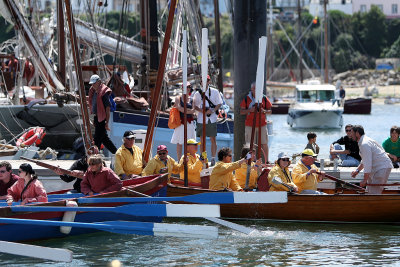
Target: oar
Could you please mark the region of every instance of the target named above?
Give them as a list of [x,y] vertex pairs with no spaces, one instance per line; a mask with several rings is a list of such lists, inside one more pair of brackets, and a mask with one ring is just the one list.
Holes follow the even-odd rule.
[[295,189],[291,186],[283,182],[280,177],[276,176],[274,178],[273,176],[272,182],[273,184],[282,185],[286,187],[289,191],[290,192],[292,193],[294,190]]
[[[356,189],[365,191],[366,189],[362,187],[356,185],[345,181],[330,175],[325,173],[325,177],[326,177],[334,181],[350,186],[356,188]],[[316,172],[317,174],[321,174],[321,172]]]
[[286,192],[209,192],[207,193],[203,193],[192,195],[183,196],[175,197],[126,197],[104,198],[84,198],[78,199],[78,203],[141,203],[145,202],[178,201],[206,204],[229,204],[252,203],[287,203],[287,196]]
[[184,154],[183,152],[184,158],[183,156],[184,176],[184,186],[188,188],[188,174],[187,153],[187,31],[183,29],[182,38],[183,38],[182,43],[182,65],[183,75],[182,73],[183,79],[183,91],[184,113],[184,117],[183,115],[184,121],[184,139],[183,146]]
[[32,245],[18,243],[12,242],[0,241],[0,252],[14,255],[31,257],[49,260],[55,261],[66,262],[72,262],[72,251],[66,249],[54,248]]
[[185,237],[214,238],[218,238],[218,228],[210,226],[184,225],[180,224],[170,224],[158,223],[142,222],[120,221],[110,221],[91,223],[68,222],[58,221],[24,219],[6,218],[0,218],[0,223],[33,225],[46,226],[63,226],[72,227],[93,229],[115,233],[124,234],[150,235],[157,236],[174,236]]
[[[217,218],[206,217],[202,217],[205,219],[224,226],[249,235],[250,233],[255,231],[257,229],[254,229],[247,227],[234,223]],[[140,192],[134,191],[136,190],[127,189],[127,190],[142,196],[148,197],[152,197],[151,196],[144,194]],[[168,202],[163,202],[166,203],[170,203]]]
[[219,205],[208,205],[186,204],[131,204],[129,205],[125,205],[113,207],[74,207],[52,206],[19,206],[11,207],[12,212],[64,212],[68,211],[85,212],[110,212],[126,214],[136,216],[145,216],[168,217],[220,217],[220,212]]

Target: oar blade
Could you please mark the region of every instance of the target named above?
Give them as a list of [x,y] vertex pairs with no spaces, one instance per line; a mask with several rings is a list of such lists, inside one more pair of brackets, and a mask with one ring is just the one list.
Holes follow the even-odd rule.
[[52,248],[33,245],[24,244],[4,241],[0,241],[0,252],[14,255],[31,257],[49,260],[63,262],[71,262],[73,254],[72,251],[66,249]]
[[234,203],[286,203],[288,200],[287,196],[287,192],[281,192],[275,191],[277,192],[233,192],[234,198]]
[[234,223],[224,220],[218,218],[214,218],[206,217],[205,219],[224,226],[235,230],[248,235],[254,231],[256,230],[245,226]]

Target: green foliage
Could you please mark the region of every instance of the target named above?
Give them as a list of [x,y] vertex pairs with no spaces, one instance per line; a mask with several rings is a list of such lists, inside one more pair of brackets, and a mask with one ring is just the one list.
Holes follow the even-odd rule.
[[386,18],[382,11],[376,6],[372,5],[370,11],[363,16],[363,20],[364,27],[360,34],[361,35],[361,39],[365,48],[367,53],[372,56],[377,57],[380,55],[386,43],[387,26],[385,22]]
[[400,57],[400,35],[398,38],[386,52],[384,56],[385,57],[387,58]]

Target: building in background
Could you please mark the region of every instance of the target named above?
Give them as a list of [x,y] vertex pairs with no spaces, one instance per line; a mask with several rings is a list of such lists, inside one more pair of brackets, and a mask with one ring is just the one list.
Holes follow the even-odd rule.
[[[351,0],[329,0],[327,6],[327,11],[334,10],[338,10],[350,15],[353,13],[353,5]],[[324,14],[323,0],[311,0],[309,6],[309,13],[314,16],[317,16],[322,17]]]
[[353,0],[353,13],[358,12],[367,12],[370,10],[372,5],[374,5],[381,9],[381,10],[385,15],[388,18],[400,18],[399,8],[400,6],[400,1],[398,0]]

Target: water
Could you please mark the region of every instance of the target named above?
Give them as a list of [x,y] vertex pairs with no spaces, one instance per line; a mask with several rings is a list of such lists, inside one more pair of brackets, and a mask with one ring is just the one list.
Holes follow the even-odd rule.
[[[165,266],[179,265],[202,266],[236,266],[240,265],[251,266],[351,266],[355,265],[366,266],[400,266],[400,226],[352,224],[292,223],[260,221],[236,221],[237,223],[258,229],[248,237],[224,227],[219,227],[220,237],[216,240],[195,239],[191,238],[155,237],[101,233],[36,242],[34,244],[38,245],[70,249],[74,252],[73,262],[68,264],[50,262],[36,259],[0,254],[1,266],[106,266],[113,260],[118,259],[126,266],[160,265]],[[363,124],[367,135],[381,142],[389,136],[390,126],[399,125],[400,106],[392,105],[373,105],[372,115],[344,115],[344,124]],[[307,143],[306,133],[310,130],[294,130],[286,125],[286,115],[273,115],[274,125],[274,137],[270,152],[272,161],[282,149],[290,154],[301,152]],[[330,144],[344,134],[344,130],[314,130],[318,134],[317,141],[323,157],[328,157]],[[176,222],[192,224],[213,225],[212,223],[201,219],[195,220],[167,220],[171,223]]]

